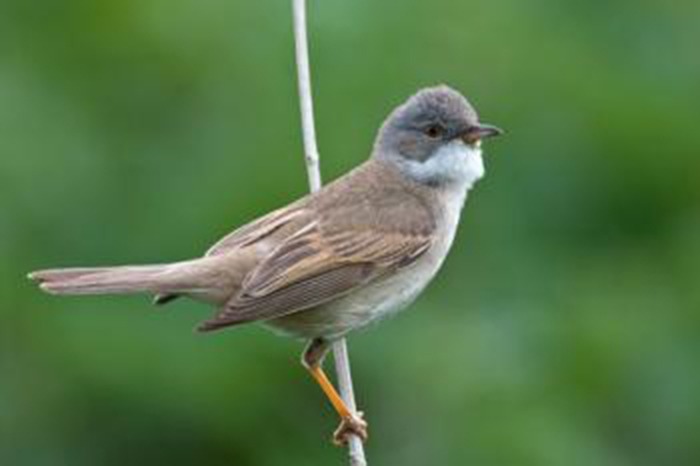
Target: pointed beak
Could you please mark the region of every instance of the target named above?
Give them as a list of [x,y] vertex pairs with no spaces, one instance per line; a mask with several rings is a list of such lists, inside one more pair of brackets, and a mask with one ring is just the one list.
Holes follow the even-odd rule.
[[466,144],[473,144],[483,139],[499,136],[504,134],[504,130],[492,125],[479,123],[481,124],[472,126],[465,131],[462,137]]

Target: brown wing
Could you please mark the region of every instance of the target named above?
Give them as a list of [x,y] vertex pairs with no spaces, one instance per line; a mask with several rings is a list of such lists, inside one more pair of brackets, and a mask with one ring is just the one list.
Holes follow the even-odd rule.
[[293,224],[295,221],[302,220],[307,213],[303,208],[301,201],[287,207],[276,210],[252,222],[237,229],[221,239],[208,250],[205,255],[208,256],[218,255],[229,251],[233,249],[247,246],[263,240],[277,233]]
[[[303,203],[307,199],[303,198],[289,206],[276,210],[233,231],[219,240],[206,252],[204,256],[215,256],[228,253],[236,249],[266,242],[274,243],[277,236],[284,236],[286,231],[297,228],[296,224],[305,224],[308,211],[303,208]],[[155,295],[153,302],[158,305],[165,304],[181,296],[176,293],[160,293]]]
[[[255,320],[266,320],[313,307],[342,296],[380,277],[389,271],[409,265],[429,249],[431,242],[432,221],[419,222],[422,228],[413,228],[405,224],[405,218],[394,221],[371,208],[367,213],[368,221],[358,223],[355,219],[348,219],[342,211],[335,211],[330,218],[316,220],[298,231],[279,246],[248,275],[240,291],[215,318],[201,325],[200,330],[210,330]],[[419,216],[428,212],[414,212],[411,217]],[[398,213],[405,213],[403,209],[398,209]],[[354,209],[355,218],[359,213]]]

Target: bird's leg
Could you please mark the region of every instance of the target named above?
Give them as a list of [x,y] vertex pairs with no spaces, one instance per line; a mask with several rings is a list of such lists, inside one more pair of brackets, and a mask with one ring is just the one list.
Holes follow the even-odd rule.
[[348,442],[348,436],[354,434],[364,441],[367,439],[367,424],[362,418],[362,412],[354,413],[349,409],[325,374],[322,368],[322,363],[325,356],[330,348],[330,342],[321,338],[317,338],[310,341],[302,356],[302,365],[309,371],[321,388],[341,418],[341,423],[334,433],[333,441],[337,445],[346,445]]

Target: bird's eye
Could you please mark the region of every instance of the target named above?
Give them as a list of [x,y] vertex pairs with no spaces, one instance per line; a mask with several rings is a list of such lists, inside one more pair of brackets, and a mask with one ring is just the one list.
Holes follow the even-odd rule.
[[437,138],[443,135],[445,130],[444,129],[441,125],[437,124],[431,124],[424,129],[424,133],[429,137],[432,138]]

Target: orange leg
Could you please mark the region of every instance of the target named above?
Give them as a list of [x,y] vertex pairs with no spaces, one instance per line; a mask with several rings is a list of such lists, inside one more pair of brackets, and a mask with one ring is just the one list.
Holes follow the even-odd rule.
[[321,366],[308,367],[309,371],[324,392],[338,414],[342,418],[351,417],[352,415],[349,409],[327,377]]
[[363,441],[367,439],[367,424],[362,418],[362,413],[355,414],[349,409],[336,390],[326,375],[321,366],[322,361],[329,347],[328,343],[324,340],[316,339],[311,342],[304,354],[302,362],[321,388],[341,418],[341,424],[334,434],[334,442],[338,445],[345,445],[348,441],[348,436],[353,434],[359,436]]

